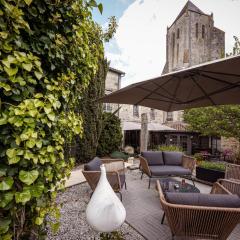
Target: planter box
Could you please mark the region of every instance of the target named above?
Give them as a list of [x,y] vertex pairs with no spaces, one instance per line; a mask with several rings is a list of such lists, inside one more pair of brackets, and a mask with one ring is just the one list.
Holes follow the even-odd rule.
[[209,169],[204,168],[200,167],[196,167],[196,178],[198,178],[198,179],[213,183],[217,181],[218,179],[223,178],[224,178],[225,173],[221,171]]

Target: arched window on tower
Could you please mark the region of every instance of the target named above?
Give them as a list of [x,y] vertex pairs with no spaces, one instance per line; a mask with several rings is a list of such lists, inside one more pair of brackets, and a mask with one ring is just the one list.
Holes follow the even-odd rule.
[[198,28],[198,23],[196,23],[196,34],[195,34],[197,39],[198,39],[198,35],[199,29],[198,30],[199,26]]
[[180,29],[178,27],[177,32],[177,39],[181,38],[180,37]]
[[202,25],[202,37],[204,40],[205,36],[205,25]]
[[173,33],[172,36],[172,65],[174,65],[175,51],[175,33]]

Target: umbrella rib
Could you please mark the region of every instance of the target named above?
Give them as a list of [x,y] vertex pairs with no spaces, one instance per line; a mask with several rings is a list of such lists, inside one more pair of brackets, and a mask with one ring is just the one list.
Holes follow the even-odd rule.
[[196,80],[193,76],[190,76],[190,77],[198,88],[200,89],[205,96],[206,97],[208,98],[213,105],[217,105],[215,103],[209,95],[208,93],[207,95],[207,93]]
[[[227,86],[223,88],[208,94],[210,96],[220,93],[224,92],[225,91],[231,90],[232,89],[237,87],[235,86]],[[201,96],[203,97],[200,97],[193,99],[189,101],[184,102],[183,104],[187,104],[191,103],[195,101],[201,100],[205,98],[205,96]],[[240,82],[240,81],[238,82],[239,84]]]
[[157,101],[169,103],[182,104],[182,102],[180,103],[181,102],[176,102],[164,100],[159,99],[155,98],[148,97],[147,99]]
[[[166,89],[154,82],[153,83],[159,87],[172,97],[173,97],[172,100],[176,99],[177,101],[181,103],[183,101],[181,101],[175,97],[173,96],[175,95],[173,95]],[[167,96],[166,98],[168,98]],[[169,97],[169,99],[170,99],[170,98]]]
[[236,74],[227,73],[219,72],[215,72],[209,71],[198,69],[198,71],[208,73],[222,75],[231,76],[236,77],[240,77],[240,75]]
[[202,74],[200,75],[210,79],[223,83],[227,84],[228,85],[236,87],[240,87],[239,83],[235,84],[237,83],[231,83],[224,80],[213,77],[205,74]]
[[[157,95],[158,95],[167,99],[170,100],[174,101],[175,99],[173,98],[171,98],[157,92],[153,93]],[[141,90],[149,91],[149,90],[143,87],[139,86],[138,88],[143,89]],[[182,103],[182,101],[180,101],[176,99],[176,100],[180,103]],[[156,85],[158,86],[157,83]],[[163,87],[162,89],[164,90]],[[147,99],[149,99],[148,97]]]
[[148,94],[136,103],[135,104],[135,105],[139,105],[142,101],[146,99],[154,93],[160,89],[160,87],[164,85],[170,81],[175,77],[173,75],[171,78],[166,81],[166,82],[159,86]]

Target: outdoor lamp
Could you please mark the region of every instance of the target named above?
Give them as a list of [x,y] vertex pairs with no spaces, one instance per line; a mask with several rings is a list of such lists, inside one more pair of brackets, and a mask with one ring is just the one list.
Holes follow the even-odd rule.
[[124,223],[126,216],[126,211],[122,203],[113,190],[107,179],[106,174],[106,170],[104,164],[100,166],[101,171],[101,175],[99,181],[95,190],[87,207],[86,212],[87,221],[92,228],[97,231],[107,233],[112,232],[116,230]]

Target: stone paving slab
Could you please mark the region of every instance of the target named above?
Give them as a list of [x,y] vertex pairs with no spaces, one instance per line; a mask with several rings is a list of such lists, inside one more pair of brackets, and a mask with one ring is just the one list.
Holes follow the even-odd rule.
[[[161,220],[163,213],[160,203],[157,191],[155,190],[155,186],[154,179],[151,185],[151,190],[148,189],[148,178],[144,176],[143,180],[139,180],[141,175],[138,170],[133,171],[128,171],[127,178],[127,190],[123,190],[123,203],[126,209],[127,214],[126,221],[130,225],[136,230],[145,238],[148,240],[171,240],[172,238],[170,229],[168,225],[166,220],[162,226]],[[240,226],[239,224],[228,239],[229,240],[240,240]],[[195,183],[201,192],[205,193],[209,193],[212,187],[199,183]],[[186,238],[181,238],[181,240],[186,240]],[[175,179],[180,180],[179,177]],[[188,182],[191,183],[191,181]]]

